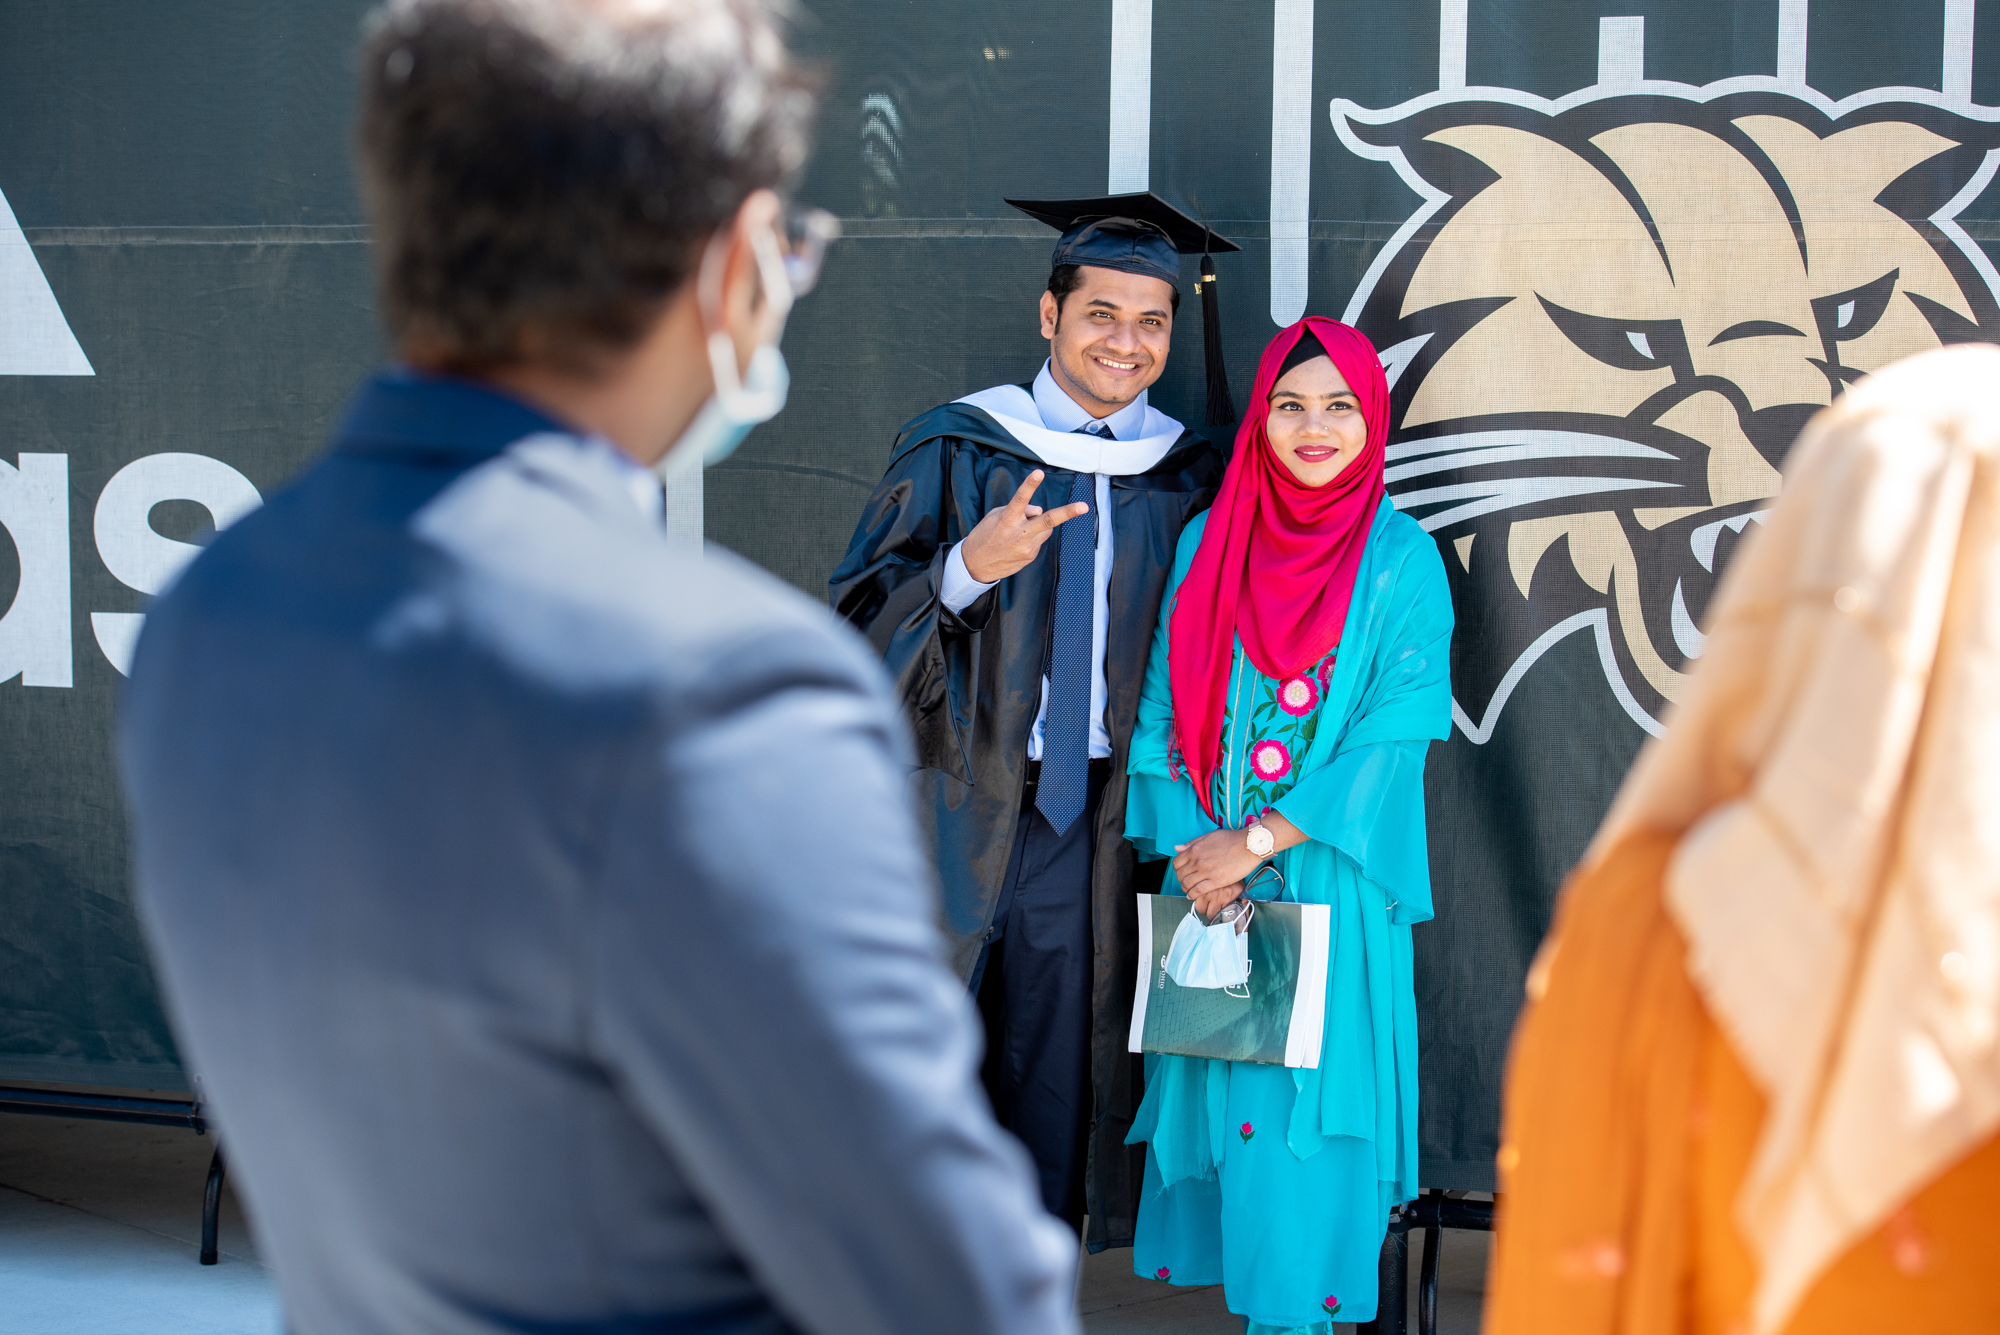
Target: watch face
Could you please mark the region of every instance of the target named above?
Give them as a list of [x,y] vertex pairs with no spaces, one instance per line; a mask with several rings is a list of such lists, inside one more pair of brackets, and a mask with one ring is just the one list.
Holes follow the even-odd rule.
[[1275,846],[1275,835],[1266,828],[1260,826],[1252,828],[1247,837],[1248,849],[1258,857],[1268,856]]

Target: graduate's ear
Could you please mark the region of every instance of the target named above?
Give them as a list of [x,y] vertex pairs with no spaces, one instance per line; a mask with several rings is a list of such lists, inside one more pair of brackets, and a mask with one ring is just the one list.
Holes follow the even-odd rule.
[[1059,303],[1054,294],[1045,290],[1041,295],[1040,307],[1041,336],[1047,340],[1053,340],[1057,332],[1059,323]]

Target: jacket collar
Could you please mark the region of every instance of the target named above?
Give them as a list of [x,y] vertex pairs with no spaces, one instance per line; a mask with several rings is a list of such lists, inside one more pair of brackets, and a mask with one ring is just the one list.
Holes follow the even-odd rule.
[[399,365],[380,372],[369,379],[354,396],[337,431],[335,451],[342,454],[415,459],[428,456],[464,467],[493,456],[523,437],[542,433],[583,434],[503,391],[475,381],[420,372]]

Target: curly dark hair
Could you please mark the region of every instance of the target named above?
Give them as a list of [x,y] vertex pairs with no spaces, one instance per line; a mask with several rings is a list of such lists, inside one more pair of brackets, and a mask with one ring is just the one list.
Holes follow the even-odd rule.
[[699,261],[697,249],[756,189],[779,186],[804,162],[813,98],[806,78],[787,52],[777,0],[391,0],[366,21],[357,144],[362,190],[373,222],[381,309],[393,342],[426,367],[471,374],[528,362],[588,375],[638,340]]

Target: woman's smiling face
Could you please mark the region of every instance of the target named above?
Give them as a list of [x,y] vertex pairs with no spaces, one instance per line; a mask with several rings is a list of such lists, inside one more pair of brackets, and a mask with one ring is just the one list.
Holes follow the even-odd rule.
[[1355,395],[1329,357],[1319,355],[1292,368],[1276,382],[1271,395],[1267,431],[1273,450],[1299,481],[1310,488],[1324,486],[1335,480],[1366,445],[1368,428]]

